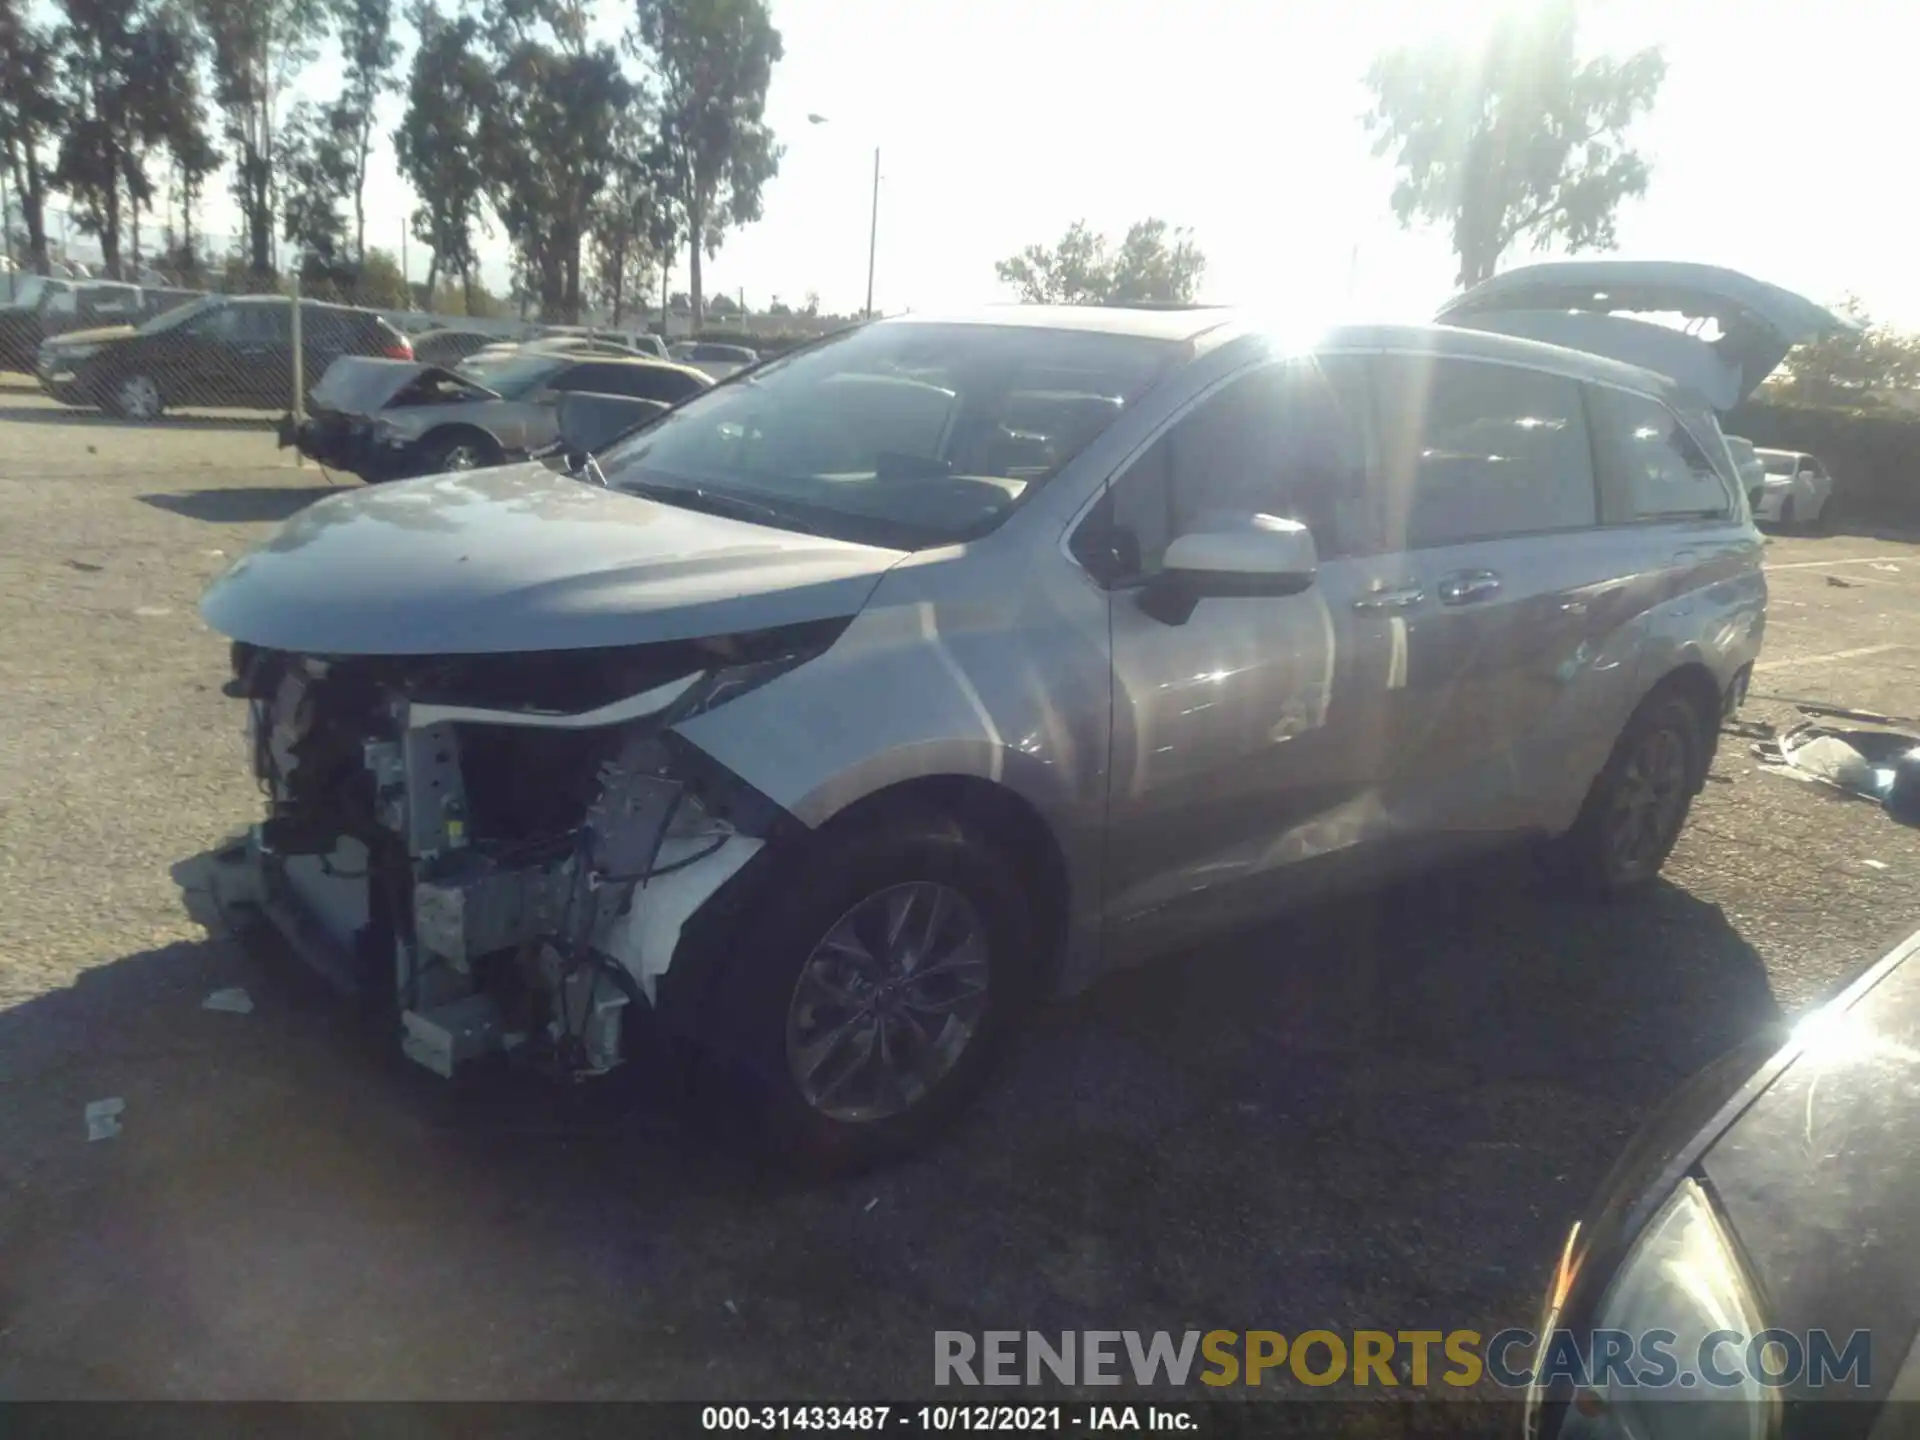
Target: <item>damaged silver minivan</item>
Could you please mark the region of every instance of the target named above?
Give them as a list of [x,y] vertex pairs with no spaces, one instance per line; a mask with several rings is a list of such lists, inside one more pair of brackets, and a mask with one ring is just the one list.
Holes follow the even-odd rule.
[[202,613],[226,637],[268,813],[214,867],[224,906],[251,906],[339,985],[388,1002],[405,1053],[444,1075],[501,1051],[574,1076],[613,1070],[659,1022],[750,1076],[778,1135],[827,1156],[867,1158],[920,1140],[964,1102],[1027,1004],[1317,895],[1524,836],[1546,837],[1560,873],[1592,891],[1620,892],[1651,880],[1669,852],[1760,647],[1767,605],[1760,544],[1716,420],[1803,338],[1844,323],[1799,297],[1722,269],[1604,262],[1529,266],[1459,297],[1433,326],[1338,328],[1296,345],[1227,310],[1007,307],[951,318],[904,316],[836,335],[713,388],[613,443],[576,477],[531,465],[438,476],[322,499],[211,586]]

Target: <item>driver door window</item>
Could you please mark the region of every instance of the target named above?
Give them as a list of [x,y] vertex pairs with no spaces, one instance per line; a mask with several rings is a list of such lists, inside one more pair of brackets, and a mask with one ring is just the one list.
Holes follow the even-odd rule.
[[179,334],[198,342],[219,343],[233,341],[238,335],[238,311],[233,305],[222,305],[203,312],[179,326]]
[[1109,587],[1140,582],[1158,573],[1168,544],[1180,535],[1242,528],[1257,514],[1293,519],[1309,526],[1322,559],[1368,552],[1374,540],[1361,417],[1365,407],[1363,377],[1339,357],[1271,366],[1231,382],[1161,435],[1114,484],[1073,540],[1075,556]]

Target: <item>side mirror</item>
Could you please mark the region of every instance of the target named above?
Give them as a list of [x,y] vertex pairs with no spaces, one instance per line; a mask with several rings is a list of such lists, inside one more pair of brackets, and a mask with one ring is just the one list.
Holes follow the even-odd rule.
[[1178,537],[1166,548],[1160,573],[1149,582],[1139,598],[1143,611],[1169,625],[1184,625],[1202,598],[1290,596],[1310,588],[1317,572],[1317,550],[1310,531],[1299,522],[1257,514],[1244,529],[1195,532]]

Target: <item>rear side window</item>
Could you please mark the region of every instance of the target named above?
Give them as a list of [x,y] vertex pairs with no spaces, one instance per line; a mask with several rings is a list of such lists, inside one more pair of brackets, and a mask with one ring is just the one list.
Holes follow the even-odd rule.
[[1384,357],[1378,362],[1381,445],[1389,548],[1417,549],[1590,527],[1599,517],[1591,447],[1580,383],[1563,377],[1503,364],[1439,357]]
[[1731,512],[1732,500],[1727,484],[1698,440],[1673,411],[1656,399],[1623,391],[1597,390],[1598,409],[1604,416],[1606,446],[1624,481],[1624,500],[1629,520],[1653,520],[1725,516]]

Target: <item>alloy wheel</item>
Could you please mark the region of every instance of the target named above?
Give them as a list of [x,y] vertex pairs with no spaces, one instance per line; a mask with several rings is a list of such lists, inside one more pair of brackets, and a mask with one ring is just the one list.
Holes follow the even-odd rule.
[[161,397],[156,383],[147,375],[135,375],[125,380],[119,390],[120,408],[127,417],[136,420],[149,420],[157,417],[161,410]]
[[1607,854],[1614,873],[1624,878],[1636,876],[1659,864],[1672,841],[1685,812],[1689,779],[1688,749],[1684,737],[1672,727],[1664,724],[1644,733],[1619,776],[1609,809],[1607,829]]
[[815,945],[801,969],[788,1007],[786,1047],[790,1073],[807,1105],[824,1117],[841,1122],[868,1123],[899,1115],[921,1102],[954,1068],[980,1028],[988,1006],[989,968],[987,930],[976,907],[958,889],[932,881],[915,881],[883,888],[852,906]]

